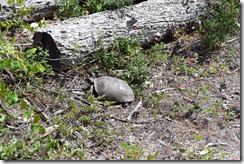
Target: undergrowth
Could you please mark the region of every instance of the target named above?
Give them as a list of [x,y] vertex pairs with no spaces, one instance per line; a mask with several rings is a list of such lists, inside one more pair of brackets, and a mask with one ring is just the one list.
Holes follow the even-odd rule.
[[135,92],[137,96],[139,96],[144,87],[144,83],[149,79],[149,74],[150,68],[154,66],[163,61],[166,62],[168,55],[159,49],[164,48],[164,44],[159,44],[155,46],[149,50],[144,50],[140,45],[138,39],[134,38],[116,38],[109,49],[103,46],[101,42],[101,49],[94,53],[94,59],[89,59],[95,61],[91,64],[86,65],[86,69],[90,72],[91,75],[97,77],[103,75],[108,75],[120,78],[126,81],[132,87]]
[[219,47],[221,43],[225,42],[228,37],[229,36],[233,36],[239,33],[240,31],[240,1],[238,0],[231,0],[233,1],[227,0],[219,0],[211,2],[210,2],[208,8],[207,6],[205,17],[203,23],[203,27],[204,31],[203,38],[208,46],[214,48]]
[[66,18],[79,16],[87,14],[90,14],[102,11],[108,10],[112,10],[127,6],[131,5],[133,4],[133,0],[84,0],[62,0],[58,2],[55,2],[60,4],[59,12],[58,10],[57,15],[59,17],[66,17]]

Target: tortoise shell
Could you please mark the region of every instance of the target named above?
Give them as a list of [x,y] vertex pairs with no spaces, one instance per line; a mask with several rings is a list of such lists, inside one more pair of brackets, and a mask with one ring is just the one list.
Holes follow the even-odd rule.
[[104,96],[104,99],[111,101],[115,101],[121,103],[132,102],[135,98],[134,94],[130,86],[124,81],[120,79],[113,77],[106,76],[102,76],[98,78],[95,78],[94,81],[94,88],[96,92],[99,96]]

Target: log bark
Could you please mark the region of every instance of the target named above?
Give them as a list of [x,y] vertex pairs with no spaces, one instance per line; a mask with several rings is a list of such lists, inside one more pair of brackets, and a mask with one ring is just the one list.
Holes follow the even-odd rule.
[[[29,22],[38,21],[44,18],[46,19],[53,18],[54,14],[57,10],[59,6],[58,3],[55,2],[55,0],[23,0],[25,8],[33,8],[33,9],[29,14],[28,16],[24,16],[18,21],[24,21],[22,20]],[[1,7],[0,16],[0,22],[2,21],[9,20],[13,19],[14,15],[16,12],[21,6],[19,6],[15,4],[9,4],[8,5],[7,0],[0,0]]]
[[47,25],[45,28],[40,28],[36,30],[33,38],[35,43],[40,43],[43,47],[45,49],[49,50],[50,57],[56,61],[58,61],[67,65],[83,60],[86,56],[96,51],[101,48],[98,43],[98,41],[102,41],[105,46],[109,47],[115,38],[124,37],[136,37],[140,39],[142,46],[145,46],[164,40],[167,35],[169,30],[176,29],[183,29],[192,24],[192,28],[197,25],[204,12],[203,10],[206,4],[205,0],[186,0],[186,2],[175,0],[149,0],[135,5],[112,11],[106,11],[69,19],[52,24]]

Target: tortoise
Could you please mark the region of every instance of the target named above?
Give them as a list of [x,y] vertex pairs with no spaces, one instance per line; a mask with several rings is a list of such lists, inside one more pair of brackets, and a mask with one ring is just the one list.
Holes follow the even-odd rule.
[[98,96],[104,96],[103,98],[106,100],[110,101],[114,101],[118,103],[122,103],[123,104],[132,102],[135,98],[133,91],[129,85],[124,81],[118,78],[107,76],[101,76],[99,77],[94,79],[90,79],[90,83],[91,81],[93,85],[93,90],[95,91]]

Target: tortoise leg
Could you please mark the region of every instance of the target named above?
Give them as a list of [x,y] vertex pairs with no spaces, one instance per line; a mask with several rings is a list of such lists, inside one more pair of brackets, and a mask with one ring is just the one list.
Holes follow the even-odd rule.
[[94,94],[94,87],[95,86],[91,85],[90,92],[93,96]]
[[123,102],[122,105],[123,108],[125,108],[132,104],[132,102]]
[[130,104],[127,102],[123,102],[122,105],[123,108],[125,108]]
[[99,97],[99,96],[95,89],[94,85],[91,85],[90,91],[89,92],[93,95],[95,96],[93,97],[97,97],[95,98]]

